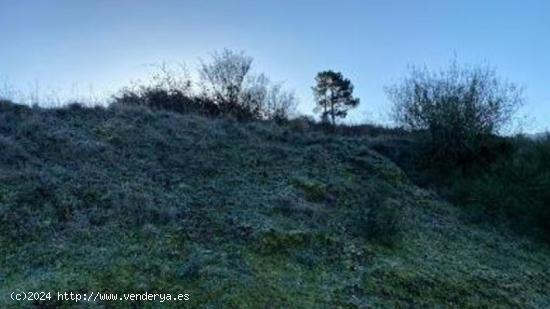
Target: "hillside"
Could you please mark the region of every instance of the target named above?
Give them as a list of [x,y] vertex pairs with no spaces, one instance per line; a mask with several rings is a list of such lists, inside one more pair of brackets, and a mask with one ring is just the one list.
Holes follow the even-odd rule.
[[[435,193],[416,187],[396,165],[369,147],[371,138],[334,136],[308,130],[307,124],[296,122],[284,127],[267,122],[241,123],[231,119],[215,119],[135,108],[85,108],[74,105],[63,109],[28,108],[5,102],[0,103],[0,274],[0,308],[15,304],[7,296],[11,291],[138,292],[190,293],[187,307],[284,308],[344,308],[393,306],[550,307],[550,252],[549,247],[501,228],[464,221],[460,208],[442,201]],[[111,306],[106,301],[88,305]],[[57,302],[62,306],[72,306],[72,302]],[[32,306],[30,301],[16,304]],[[167,303],[177,308],[182,303]],[[159,303],[143,303],[152,307]],[[130,302],[116,304],[133,306]]]

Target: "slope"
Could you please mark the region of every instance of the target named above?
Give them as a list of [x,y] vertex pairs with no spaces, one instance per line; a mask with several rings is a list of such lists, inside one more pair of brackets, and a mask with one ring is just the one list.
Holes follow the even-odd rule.
[[[459,209],[445,203],[434,194],[414,186],[396,165],[369,148],[367,138],[347,138],[312,132],[298,122],[285,127],[260,122],[240,123],[230,119],[214,119],[134,108],[85,108],[75,105],[60,109],[29,108],[5,102],[0,103],[0,297],[0,306],[71,306],[75,303],[53,300],[46,302],[12,302],[8,296],[12,291],[151,293],[190,293],[187,307],[298,308],[393,306],[492,306],[550,307],[550,249],[501,229],[464,222]],[[94,306],[114,306],[110,301],[85,303]],[[115,305],[131,307],[133,302],[119,302]],[[164,305],[180,307],[181,303],[171,302]],[[144,306],[155,306],[159,303],[143,302]]]

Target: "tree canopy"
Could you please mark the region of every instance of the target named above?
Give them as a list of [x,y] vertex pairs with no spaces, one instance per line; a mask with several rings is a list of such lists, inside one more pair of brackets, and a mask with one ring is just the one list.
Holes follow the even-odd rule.
[[317,84],[312,88],[317,105],[314,111],[321,113],[321,119],[325,122],[331,121],[332,125],[336,125],[336,118],[346,118],[349,109],[354,108],[359,104],[359,99],[354,97],[353,96],[354,87],[350,80],[344,77],[341,73],[329,70],[318,73],[315,79]]

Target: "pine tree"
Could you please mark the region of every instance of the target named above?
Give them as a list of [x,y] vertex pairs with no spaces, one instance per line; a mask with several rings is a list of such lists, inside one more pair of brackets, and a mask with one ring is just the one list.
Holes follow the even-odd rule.
[[354,108],[359,104],[359,99],[353,97],[353,91],[354,87],[350,80],[343,77],[341,73],[330,70],[319,72],[316,77],[316,86],[312,87],[317,105],[314,111],[317,112],[321,112],[321,118],[324,122],[328,122],[330,118],[333,127],[336,123],[336,117],[345,118],[349,109]]

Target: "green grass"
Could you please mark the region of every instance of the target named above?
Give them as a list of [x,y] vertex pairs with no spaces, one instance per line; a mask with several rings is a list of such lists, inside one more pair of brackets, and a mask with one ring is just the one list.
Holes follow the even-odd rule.
[[[547,245],[516,234],[503,227],[475,224],[465,219],[462,210],[443,201],[433,193],[416,187],[395,164],[368,147],[370,138],[333,136],[260,122],[240,123],[230,119],[213,119],[133,108],[89,109],[75,107],[55,110],[30,109],[2,103],[0,110],[0,258],[0,307],[33,305],[29,303],[15,303],[8,298],[11,291],[22,290],[190,293],[189,307],[278,308],[334,308],[427,306],[432,307],[531,307],[546,308],[550,306],[550,251]],[[382,229],[393,222],[392,216],[399,216],[400,237],[388,243],[364,224],[379,224]],[[364,215],[399,204],[399,209],[365,220]],[[85,304],[94,307],[133,306],[129,303],[107,303]],[[60,302],[55,305],[70,307],[74,303]],[[159,303],[143,303],[153,308]]]

